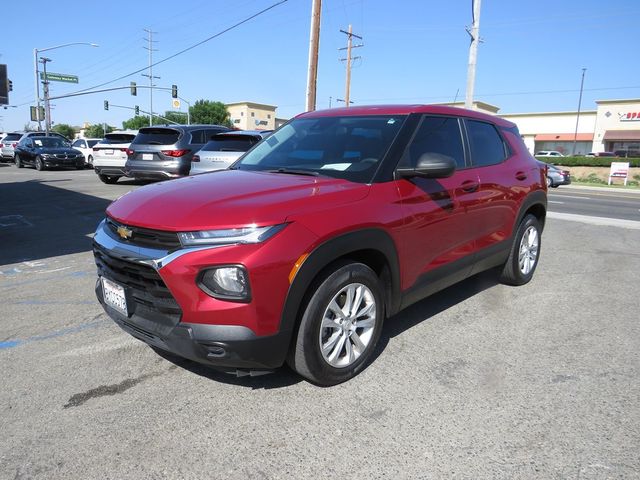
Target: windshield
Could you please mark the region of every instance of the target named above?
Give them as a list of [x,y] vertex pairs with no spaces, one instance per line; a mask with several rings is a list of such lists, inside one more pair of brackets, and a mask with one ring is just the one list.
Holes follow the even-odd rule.
[[370,183],[379,165],[404,122],[406,116],[345,116],[340,117],[302,118],[294,120],[277,131],[248,153],[233,167],[244,170],[254,170],[321,175],[339,178],[361,183]]
[[33,137],[33,141],[36,147],[55,148],[67,147],[70,144],[60,138],[54,137]]

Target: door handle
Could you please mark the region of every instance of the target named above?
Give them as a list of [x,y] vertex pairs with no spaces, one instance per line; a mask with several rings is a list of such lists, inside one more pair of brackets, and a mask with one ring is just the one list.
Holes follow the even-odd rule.
[[525,172],[520,171],[516,173],[515,178],[520,181],[523,181],[527,179],[527,176]]
[[467,180],[468,181],[464,181],[461,185],[461,189],[465,192],[469,193],[477,191],[479,187],[479,183],[477,181]]

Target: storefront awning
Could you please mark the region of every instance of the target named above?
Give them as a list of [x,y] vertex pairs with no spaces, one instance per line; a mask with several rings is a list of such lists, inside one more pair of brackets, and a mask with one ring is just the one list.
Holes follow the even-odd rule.
[[607,130],[603,138],[604,140],[613,141],[635,141],[640,140],[640,129],[636,130]]
[[574,136],[576,141],[593,141],[593,133],[578,133],[577,136],[573,133],[559,133],[557,134],[539,134],[535,135],[535,142],[542,141],[552,142],[555,141],[574,141]]

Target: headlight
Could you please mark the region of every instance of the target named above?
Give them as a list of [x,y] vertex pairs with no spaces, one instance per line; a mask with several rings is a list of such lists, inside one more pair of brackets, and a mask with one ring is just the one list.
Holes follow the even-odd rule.
[[250,226],[241,228],[187,232],[179,232],[178,236],[183,246],[213,245],[244,244],[260,243],[266,240],[284,228],[287,224],[278,224],[280,225],[266,226],[262,227]]
[[248,273],[244,267],[239,265],[227,265],[203,270],[199,276],[198,285],[204,292],[213,297],[226,300],[248,302],[250,301],[250,293]]

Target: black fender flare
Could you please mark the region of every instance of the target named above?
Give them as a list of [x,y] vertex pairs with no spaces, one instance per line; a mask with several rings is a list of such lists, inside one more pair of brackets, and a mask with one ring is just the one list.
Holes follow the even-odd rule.
[[522,204],[518,213],[517,220],[514,226],[514,233],[520,224],[526,213],[536,206],[540,206],[543,210],[544,215],[540,219],[541,228],[544,229],[547,209],[547,196],[545,191],[541,190],[535,190],[527,195],[522,203]]
[[384,256],[389,271],[388,290],[386,294],[386,310],[388,316],[398,311],[400,304],[400,271],[397,251],[394,242],[388,233],[381,229],[375,228],[369,228],[346,233],[322,243],[309,254],[296,274],[289,288],[282,313],[280,331],[293,333],[297,326],[296,324],[300,309],[311,284],[322,271],[330,264],[341,258],[364,251],[374,251]]

